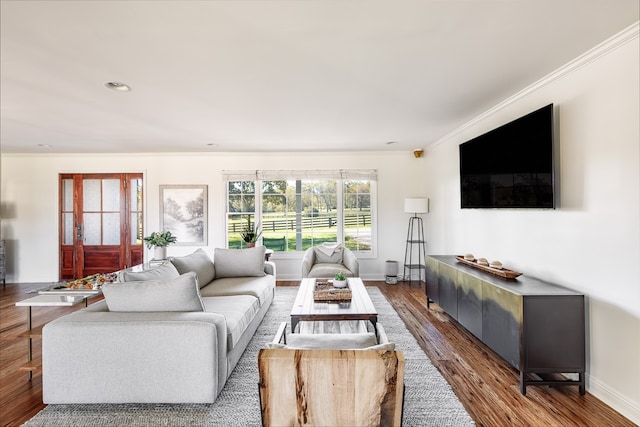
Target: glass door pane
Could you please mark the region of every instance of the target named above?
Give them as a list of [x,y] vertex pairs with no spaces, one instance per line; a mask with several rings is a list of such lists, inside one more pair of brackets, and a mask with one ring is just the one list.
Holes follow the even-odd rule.
[[83,202],[84,244],[89,245],[120,245],[120,207],[121,203],[120,190],[120,179],[83,179]]
[[131,233],[130,237],[132,245],[141,245],[143,241],[142,211],[143,207],[142,198],[143,194],[142,179],[134,178],[130,180],[130,192],[129,196],[130,200],[130,213],[131,217],[130,228]]
[[120,179],[103,179],[102,182],[102,211],[120,211]]
[[73,184],[73,179],[62,179],[62,209],[61,213],[62,219],[62,245],[73,245],[74,241],[75,224],[74,223]]

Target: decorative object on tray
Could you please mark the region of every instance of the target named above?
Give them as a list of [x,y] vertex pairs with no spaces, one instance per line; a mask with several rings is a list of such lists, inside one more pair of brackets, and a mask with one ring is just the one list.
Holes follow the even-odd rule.
[[472,254],[468,254],[464,256],[456,256],[457,261],[461,262],[465,264],[493,274],[507,279],[514,279],[522,274],[522,273],[504,268],[500,261],[493,261],[489,264],[485,258],[481,258],[477,260],[475,258],[467,259],[467,256]]
[[154,248],[154,260],[162,260],[166,259],[166,247],[177,242],[177,237],[173,236],[170,231],[163,231],[161,232],[152,232],[150,236],[143,237],[143,239],[148,249]]
[[351,301],[352,296],[352,292],[347,283],[346,287],[342,288],[336,288],[331,280],[321,279],[317,279],[315,284],[314,295],[314,301],[323,302],[329,302],[334,301],[338,302],[345,301]]
[[336,273],[334,277],[333,286],[336,288],[345,288],[347,285],[347,280],[345,276],[341,273]]
[[479,258],[477,261],[478,264],[482,266],[489,266],[489,263],[487,259],[485,258]]
[[117,273],[108,273],[104,274],[99,273],[92,275],[83,278],[74,280],[70,282],[60,284],[52,287],[50,290],[89,290],[98,289],[105,283],[111,283],[117,280]]

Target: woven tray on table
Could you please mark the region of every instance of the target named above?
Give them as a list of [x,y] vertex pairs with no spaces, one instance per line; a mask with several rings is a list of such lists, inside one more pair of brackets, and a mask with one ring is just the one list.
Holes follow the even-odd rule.
[[326,302],[333,301],[350,301],[352,298],[352,292],[348,283],[346,288],[335,288],[332,281],[328,280],[316,280],[314,292],[314,301]]

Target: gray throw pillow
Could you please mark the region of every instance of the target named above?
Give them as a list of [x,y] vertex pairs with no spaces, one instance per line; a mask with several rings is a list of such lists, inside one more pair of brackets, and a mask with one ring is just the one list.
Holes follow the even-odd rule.
[[380,350],[391,351],[395,349],[395,344],[391,343],[377,344],[375,334],[371,333],[364,334],[360,333],[334,334],[313,334],[297,333],[287,335],[287,344],[275,343],[269,343],[268,348],[310,349],[339,350],[353,349],[358,350]]
[[216,270],[213,263],[206,253],[202,249],[198,249],[192,254],[180,257],[175,257],[171,258],[171,261],[179,273],[182,274],[192,271],[196,273],[200,287],[203,287],[209,284],[216,276]]
[[166,281],[149,281],[114,283],[107,283],[101,288],[109,310],[115,312],[185,312],[204,311],[204,306],[199,291],[197,277],[194,272],[189,272],[174,279]]
[[214,251],[214,262],[216,266],[216,277],[220,278],[227,277],[251,277],[264,276],[265,246],[256,246],[258,247],[243,249],[224,249],[216,248]]
[[136,281],[159,280],[168,280],[176,278],[180,276],[180,274],[173,264],[169,262],[164,262],[158,266],[150,268],[151,269],[136,272],[124,270],[121,277],[123,281],[127,282]]
[[329,255],[325,252],[330,252],[323,248],[317,247],[314,248],[316,260],[315,258],[315,263],[328,263],[341,264],[343,261],[343,247],[340,245],[334,248],[332,247],[333,252]]

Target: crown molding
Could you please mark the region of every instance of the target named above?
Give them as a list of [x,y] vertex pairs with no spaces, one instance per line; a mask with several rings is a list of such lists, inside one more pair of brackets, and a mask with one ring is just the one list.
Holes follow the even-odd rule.
[[636,21],[635,23],[601,43],[544,77],[511,96],[483,113],[440,138],[431,145],[435,147],[447,141],[456,135],[471,127],[510,105],[526,97],[532,93],[561,79],[571,74],[630,42],[639,38],[640,34],[640,21]]

